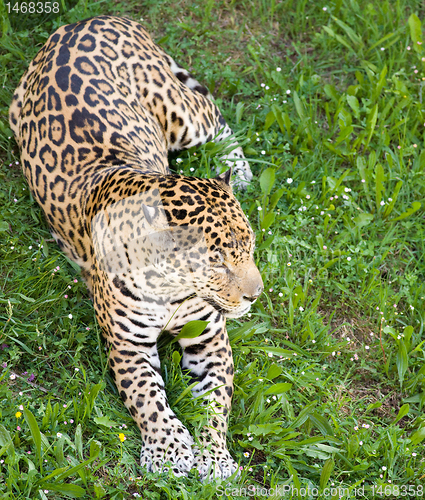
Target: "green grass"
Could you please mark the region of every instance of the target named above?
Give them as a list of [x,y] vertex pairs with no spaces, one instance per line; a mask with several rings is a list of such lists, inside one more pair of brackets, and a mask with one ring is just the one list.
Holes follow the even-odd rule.
[[[46,17],[32,15],[10,17],[0,4],[2,29],[0,52],[0,498],[132,498],[135,493],[146,499],[265,498],[266,491],[253,488],[291,488],[285,498],[314,498],[358,498],[364,486],[364,498],[422,497],[425,480],[425,357],[424,353],[425,283],[425,47],[422,42],[425,13],[422,2],[413,0],[332,1],[256,0],[205,2],[198,0],[115,3],[107,2],[61,2],[61,15]],[[141,438],[119,398],[107,369],[106,355],[86,290],[74,268],[57,249],[19,171],[19,155],[8,124],[7,109],[18,79],[47,36],[59,25],[102,13],[119,13],[141,19],[161,45],[211,89],[229,124],[241,134],[255,177],[247,192],[237,194],[257,234],[257,261],[267,288],[246,319],[228,322],[236,366],[235,391],[228,438],[231,452],[244,468],[240,478],[231,484],[201,484],[194,472],[182,479],[145,473],[137,466]],[[187,384],[171,347],[163,345],[164,374],[170,399],[179,417],[196,434],[204,415],[188,395],[178,399]],[[171,159],[175,170],[209,176],[218,162],[213,144]],[[327,487],[341,488],[339,496],[325,496]]]

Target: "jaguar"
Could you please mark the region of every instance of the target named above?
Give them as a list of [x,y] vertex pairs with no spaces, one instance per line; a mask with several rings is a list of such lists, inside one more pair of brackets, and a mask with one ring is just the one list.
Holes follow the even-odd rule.
[[[228,478],[238,470],[227,448],[226,436],[233,392],[233,358],[226,327],[226,318],[237,318],[246,313],[263,290],[262,278],[253,258],[255,235],[233,192],[232,186],[244,188],[253,177],[242,150],[207,89],[159,47],[140,24],[128,18],[99,16],[62,27],[53,33],[30,64],[13,96],[9,118],[21,155],[21,165],[33,196],[42,209],[52,234],[62,251],[80,267],[93,301],[97,320],[102,329],[112,375],[121,397],[141,432],[142,443],[140,462],[149,471],[167,471],[181,477],[195,467],[203,480],[213,477]],[[162,378],[157,341],[163,330],[177,337],[184,326],[194,320],[204,321],[205,329],[197,336],[180,335],[177,339],[181,348],[181,365],[192,381],[192,395],[205,404],[206,423],[195,440],[170,407]],[[213,140],[229,144],[221,159],[231,168],[211,179],[179,175],[169,170],[169,152],[187,149]]]

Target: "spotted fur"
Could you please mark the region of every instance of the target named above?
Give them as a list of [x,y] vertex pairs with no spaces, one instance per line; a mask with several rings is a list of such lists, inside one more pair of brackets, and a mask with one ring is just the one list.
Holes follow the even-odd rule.
[[[229,172],[210,180],[171,174],[168,166],[167,151],[179,150],[231,135],[231,131],[205,88],[158,47],[139,24],[129,19],[101,16],[60,28],[51,36],[32,62],[16,90],[10,110],[10,123],[21,150],[23,170],[35,199],[42,208],[55,239],[66,254],[80,265],[93,299],[95,310],[110,352],[109,361],[116,384],[142,435],[141,464],[152,470],[171,470],[178,475],[184,475],[194,466],[205,479],[210,473],[226,478],[237,469],[226,447],[227,423],[233,390],[233,363],[224,317],[238,317],[247,312],[262,290],[262,280],[253,260],[254,234],[231,189]],[[192,391],[195,396],[203,395],[214,409],[197,445],[169,406],[164,388],[157,348],[157,338],[164,328],[176,336],[190,320],[203,320],[209,323],[199,338],[179,340],[183,352],[182,365],[197,383]],[[240,147],[235,143],[235,150],[223,159],[232,164],[241,185],[250,181],[251,173]]]

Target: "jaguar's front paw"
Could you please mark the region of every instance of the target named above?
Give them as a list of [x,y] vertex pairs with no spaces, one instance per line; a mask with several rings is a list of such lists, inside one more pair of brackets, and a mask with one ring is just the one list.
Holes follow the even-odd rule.
[[194,462],[194,455],[192,449],[193,439],[185,428],[183,433],[177,435],[148,437],[142,447],[140,461],[141,466],[146,467],[148,472],[165,472],[172,471],[175,476],[184,476],[193,468]]
[[238,469],[238,464],[234,461],[229,452],[226,448],[220,448],[214,445],[209,449],[200,450],[199,448],[195,448],[195,454],[194,467],[198,470],[202,480],[207,481],[217,478],[222,479],[226,479],[236,472]]

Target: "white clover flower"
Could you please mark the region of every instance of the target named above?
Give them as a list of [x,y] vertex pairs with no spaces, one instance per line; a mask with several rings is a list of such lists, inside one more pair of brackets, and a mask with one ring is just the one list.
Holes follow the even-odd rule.
[[278,66],[276,69],[277,72],[280,72],[281,70],[280,66],[279,68]]
[[292,184],[293,183],[293,179],[292,178],[288,178],[287,181],[288,184]]

